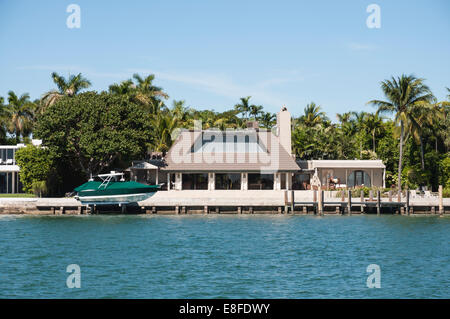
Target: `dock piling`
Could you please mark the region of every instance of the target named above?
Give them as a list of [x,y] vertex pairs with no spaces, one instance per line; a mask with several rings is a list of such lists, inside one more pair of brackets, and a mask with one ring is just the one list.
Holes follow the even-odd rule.
[[439,185],[439,191],[438,189],[439,195],[439,212],[440,216],[443,216],[444,212],[443,199],[443,186],[441,185]]
[[350,217],[352,214],[351,207],[352,209],[352,194],[351,190],[348,190],[348,195],[347,208],[347,212]]
[[295,206],[295,199],[294,190],[291,190],[291,213],[294,214]]
[[406,193],[406,207],[405,207],[407,215],[410,215],[410,192],[407,188]]
[[379,189],[377,192],[377,215],[379,216],[381,213],[381,192]]
[[360,195],[360,209],[361,213],[364,213],[364,192],[365,191],[361,190]]
[[323,216],[324,212],[323,213],[324,207],[324,192],[325,191],[321,190],[319,192],[319,197],[318,206],[319,206],[318,208],[319,212],[318,212],[320,216]]

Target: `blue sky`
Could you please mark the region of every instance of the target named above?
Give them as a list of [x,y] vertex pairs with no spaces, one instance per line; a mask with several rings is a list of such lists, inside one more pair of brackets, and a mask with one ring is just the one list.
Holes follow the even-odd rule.
[[[54,87],[50,77],[52,70],[66,76],[80,72],[92,81],[94,90],[106,90],[110,84],[130,78],[135,71],[142,74],[155,73],[155,84],[163,87],[170,96],[169,105],[173,99],[184,99],[188,105],[199,109],[212,108],[219,112],[231,107],[243,96],[251,95],[253,103],[263,105],[267,111],[276,112],[284,103],[295,116],[301,114],[306,104],[313,101],[321,105],[334,121],[336,113],[374,109],[364,104],[370,99],[382,97],[378,83],[392,75],[413,74],[425,78],[438,99],[443,100],[446,95],[445,87],[450,87],[450,18],[450,2],[446,0],[424,1],[362,1],[358,0],[334,1],[233,1],[170,1],[100,1],[74,0],[36,1],[0,0],[0,95],[5,96],[10,89],[20,94],[28,91],[33,99]],[[81,7],[81,29],[70,29],[66,26],[67,6],[73,2]],[[373,2],[381,7],[381,29],[368,29],[366,7]]]

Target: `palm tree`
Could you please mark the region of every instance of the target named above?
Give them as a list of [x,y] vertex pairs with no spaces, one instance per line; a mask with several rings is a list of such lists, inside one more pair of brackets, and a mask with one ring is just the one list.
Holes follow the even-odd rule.
[[109,86],[109,91],[111,94],[118,95],[132,95],[136,93],[136,87],[134,83],[133,83],[131,79],[120,82],[119,84],[115,83]]
[[372,137],[372,150],[375,154],[376,152],[376,135],[380,134],[382,132],[383,128],[383,117],[381,117],[376,113],[374,114],[370,113],[365,116],[364,127],[371,133]]
[[252,119],[256,121],[258,117],[258,115],[262,113],[263,107],[264,106],[258,105],[250,105],[250,109],[249,113]]
[[313,102],[309,103],[304,109],[304,115],[302,115],[299,119],[300,123],[308,127],[313,127],[324,122],[328,120],[328,119],[325,113],[321,111],[321,106],[317,105]]
[[64,96],[68,96],[71,97],[77,94],[82,90],[87,88],[91,86],[91,82],[85,78],[80,73],[77,75],[70,75],[67,79],[60,75],[55,72],[51,74],[53,82],[57,85],[58,90],[53,90],[46,93],[42,96],[42,100],[44,108],[49,106],[55,103],[59,99]]
[[143,94],[147,96],[154,97],[162,97],[166,99],[169,97],[162,89],[162,88],[154,86],[152,83],[155,77],[152,73],[146,77],[142,78],[139,74],[135,73],[133,76],[137,83],[136,88]]
[[161,112],[151,117],[154,129],[154,133],[152,146],[154,151],[162,152],[164,156],[171,146],[173,142],[172,135],[178,127],[178,118],[172,114],[169,110],[168,112]]
[[7,117],[6,107],[4,104],[4,98],[0,96],[0,141],[2,144],[5,140],[6,136],[6,127],[8,120],[7,122],[8,115]]
[[395,113],[395,123],[400,126],[399,160],[398,169],[398,189],[401,190],[401,179],[403,155],[403,148],[405,133],[405,125],[409,122],[416,123],[416,120],[414,119],[412,109],[419,102],[423,102],[428,103],[433,101],[434,97],[429,88],[429,87],[424,84],[424,79],[418,78],[412,75],[403,75],[396,78],[392,77],[391,80],[386,80],[381,82],[381,88],[388,101],[376,100],[372,100],[367,103],[372,104],[378,107],[378,113],[381,114],[385,113],[390,114]]
[[32,130],[32,126],[34,118],[35,105],[30,101],[30,97],[28,93],[23,94],[19,97],[12,91],[8,91],[8,105],[6,109],[7,115],[9,119],[8,130],[10,133],[14,133],[17,144],[20,142],[20,136],[25,137],[29,135]]
[[241,102],[240,103],[235,105],[234,108],[242,115],[244,119],[248,119],[248,115],[251,109],[251,107],[249,103],[249,98],[250,100],[251,96],[246,96],[248,97],[244,97],[240,98]]
[[263,112],[260,118],[261,123],[263,127],[270,129],[275,123],[276,119],[276,115],[272,113],[268,112]]

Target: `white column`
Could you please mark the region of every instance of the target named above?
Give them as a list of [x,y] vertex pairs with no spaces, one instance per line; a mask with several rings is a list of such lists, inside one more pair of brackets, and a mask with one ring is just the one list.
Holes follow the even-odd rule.
[[348,187],[348,171],[349,170],[345,169],[345,182],[347,189]]
[[15,180],[16,176],[14,175],[17,173],[13,172],[12,173],[12,194],[16,193],[15,192]]
[[248,173],[241,173],[241,190],[248,190]]
[[156,171],[156,184],[159,184],[159,168],[157,168]]
[[383,188],[386,188],[385,180],[385,176],[386,170],[384,167],[383,172],[383,178],[382,176],[383,180],[382,183],[383,181]]
[[178,190],[182,190],[182,173],[177,173],[179,172],[175,173],[175,189]]
[[215,190],[215,173],[208,173],[208,189],[211,190]]
[[167,189],[168,191],[171,190],[171,186],[170,184],[171,182],[170,177],[170,173],[168,173],[167,176]]
[[374,184],[373,173],[373,169],[371,169],[371,186],[375,186],[372,184]]

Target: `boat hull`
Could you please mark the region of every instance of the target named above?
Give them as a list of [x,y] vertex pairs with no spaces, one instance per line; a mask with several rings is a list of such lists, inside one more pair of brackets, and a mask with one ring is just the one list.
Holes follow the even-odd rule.
[[78,196],[77,199],[84,205],[112,205],[125,204],[136,203],[140,201],[144,200],[154,195],[156,193],[154,192],[150,193],[131,194],[109,195],[105,195],[83,196]]
[[135,182],[120,182],[112,181],[105,185],[99,182],[94,181],[90,181],[74,189],[77,193],[76,199],[80,201],[84,205],[100,205],[129,204],[138,202],[146,199],[154,195],[161,185],[147,185]]

